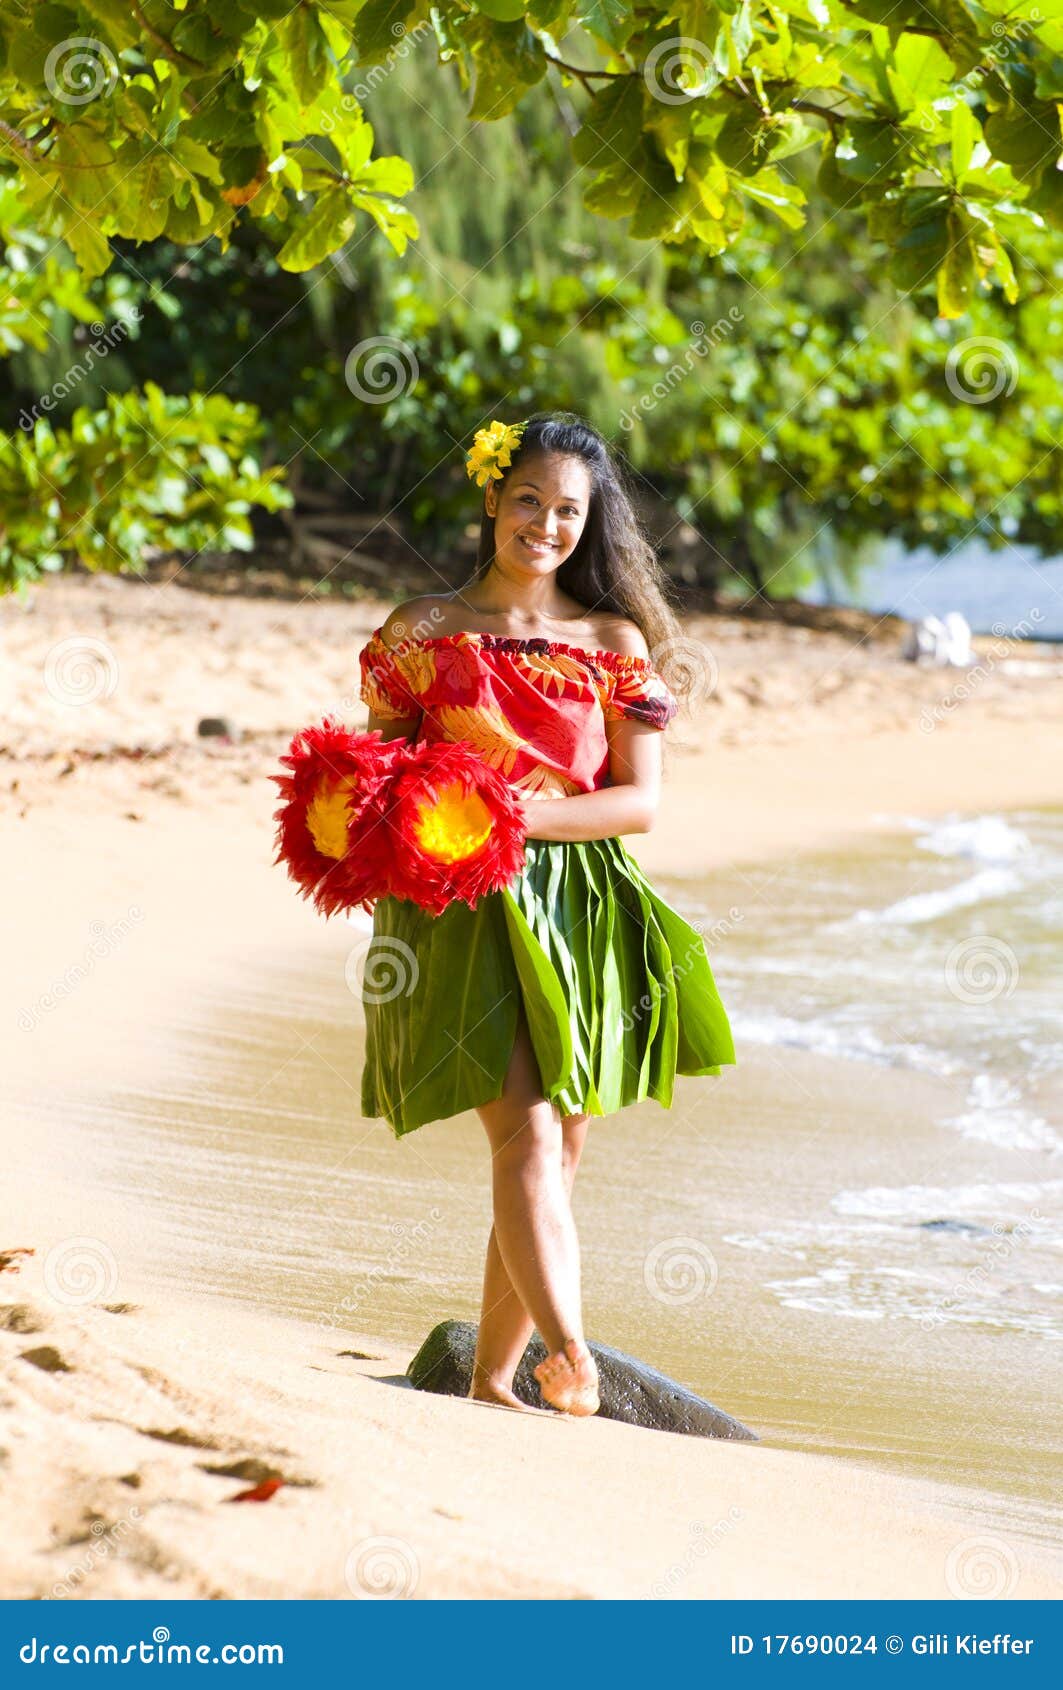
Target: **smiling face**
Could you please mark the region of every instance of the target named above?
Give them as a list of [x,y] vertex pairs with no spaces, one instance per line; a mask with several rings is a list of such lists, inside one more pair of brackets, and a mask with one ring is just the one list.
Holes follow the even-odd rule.
[[592,488],[590,471],[582,459],[541,453],[520,462],[500,484],[489,482],[485,489],[485,509],[494,519],[494,567],[510,578],[551,574],[575,551],[588,516]]

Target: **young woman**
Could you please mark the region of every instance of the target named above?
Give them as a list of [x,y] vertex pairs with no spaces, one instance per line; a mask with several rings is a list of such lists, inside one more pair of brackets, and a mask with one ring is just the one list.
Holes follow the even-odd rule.
[[469,906],[456,901],[435,918],[409,900],[379,900],[364,978],[391,977],[389,989],[365,992],[367,1040],[361,1104],[366,1117],[386,1117],[397,1137],[431,1121],[474,1108],[486,1131],[492,1158],[493,1207],[471,1397],[523,1409],[511,1383],[535,1325],[549,1352],[534,1372],[547,1403],[575,1415],[598,1410],[597,1371],[582,1331],[579,1247],[569,1199],[590,1120],[649,1097],[670,1108],[675,1074],[715,1075],[736,1056],[700,935],[657,895],[619,839],[653,826],[661,775],[661,733],[679,706],[664,678],[679,627],[664,597],[662,574],[604,439],[578,417],[560,412],[479,431],[466,468],[484,489],[478,566],[468,587],[400,604],[360,653],[361,695],[385,737],[467,740],[519,793],[528,827],[524,869],[510,886]]

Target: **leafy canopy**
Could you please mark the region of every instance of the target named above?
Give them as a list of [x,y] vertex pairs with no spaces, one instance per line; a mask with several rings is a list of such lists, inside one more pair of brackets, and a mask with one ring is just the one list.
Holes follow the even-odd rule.
[[1063,97],[1063,0],[675,0],[630,4],[615,0],[371,0],[225,0],[81,0],[80,4],[0,2],[0,148],[41,228],[69,243],[86,277],[106,270],[111,237],[192,245],[216,235],[224,246],[238,217],[249,216],[279,231],[281,266],[301,272],[340,252],[363,214],[374,220],[399,255],[418,227],[402,201],[413,183],[402,156],[373,156],[373,137],[351,77],[387,67],[413,34],[433,33],[439,57],[461,79],[474,121],[504,118],[547,76],[573,93],[580,124],[571,144],[590,210],[627,221],[632,237],[723,252],[739,240],[753,209],[765,209],[787,231],[802,227],[808,195],[785,166],[793,156],[815,148],[814,192],[831,206],[858,206],[871,235],[890,244],[892,280],[904,290],[934,286],[942,317],[962,316],[980,282],[1017,294],[1009,251],[1031,227],[1061,227],[1060,114]]

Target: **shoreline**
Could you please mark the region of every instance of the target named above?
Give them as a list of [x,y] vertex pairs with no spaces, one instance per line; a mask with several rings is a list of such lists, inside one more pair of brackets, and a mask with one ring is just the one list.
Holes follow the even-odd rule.
[[[828,1453],[717,1443],[602,1422],[558,1422],[414,1392],[396,1383],[414,1349],[276,1312],[253,1314],[214,1289],[179,1297],[142,1270],[155,1222],[151,1202],[84,1186],[54,1113],[81,1096],[92,1132],[122,1131],[91,1112],[123,1088],[198,1102],[180,1058],[182,1043],[240,979],[253,1008],[256,968],[278,957],[340,952],[352,933],[315,915],[271,862],[274,786],[265,778],[293,732],[351,684],[358,634],[380,618],[372,607],[233,603],[186,592],[159,634],[139,628],[128,583],[57,582],[6,623],[12,655],[9,743],[0,753],[3,868],[16,899],[1,1010],[18,1029],[4,1076],[2,1248],[35,1247],[20,1269],[0,1272],[0,1358],[11,1403],[5,1483],[15,1516],[0,1550],[2,1594],[46,1596],[91,1554],[92,1565],[64,1595],[373,1596],[363,1579],[395,1574],[414,1597],[968,1597],[963,1546],[1007,1529],[1006,1498],[900,1474]],[[995,673],[930,734],[916,724],[959,676],[918,670],[862,648],[837,696],[853,637],[697,618],[711,628],[722,684],[671,748],[657,827],[631,844],[644,871],[683,879],[848,843],[894,827],[888,817],[1063,803],[1056,748],[1063,712],[1060,681]],[[40,676],[58,644],[101,637],[118,663],[115,689],[79,706],[59,703]],[[89,1306],[57,1280],[55,1256],[84,1234],[120,1243]],[[1009,1596],[1059,1599],[1060,1568],[1015,1529],[1008,1541]],[[244,1481],[201,1468],[254,1461],[294,1479],[264,1503],[229,1509],[225,1501]],[[244,725],[235,744],[195,738],[196,717],[221,713]],[[34,1365],[22,1352],[52,1346],[71,1371]],[[576,1498],[558,1532],[558,1497]],[[380,1360],[360,1361],[339,1352],[364,1348]]]

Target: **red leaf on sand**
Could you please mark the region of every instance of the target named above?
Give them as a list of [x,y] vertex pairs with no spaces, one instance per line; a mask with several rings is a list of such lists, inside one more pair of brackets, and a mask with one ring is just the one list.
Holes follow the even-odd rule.
[[22,1264],[17,1258],[31,1255],[35,1253],[34,1247],[13,1247],[5,1250],[0,1250],[0,1272],[10,1268],[15,1272],[19,1271]]
[[242,1491],[227,1499],[230,1502],[254,1501],[259,1502],[269,1500],[284,1483],[283,1478],[270,1478],[253,1487]]

